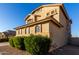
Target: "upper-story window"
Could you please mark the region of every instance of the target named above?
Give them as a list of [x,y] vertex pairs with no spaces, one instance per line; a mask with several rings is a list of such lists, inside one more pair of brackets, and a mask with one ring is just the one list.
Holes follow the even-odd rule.
[[33,21],[33,19],[30,19],[26,22],[28,23],[32,23]]
[[49,11],[46,15],[47,16],[51,15],[50,14]]
[[41,32],[41,26],[40,25],[36,25],[35,28],[35,34],[37,32]]
[[35,15],[35,21],[37,21],[41,16],[42,15]]
[[55,13],[54,12],[54,11],[55,10],[51,11],[51,14]]
[[52,9],[51,14],[57,14],[57,10],[55,10],[57,9],[53,10]]
[[47,13],[46,12],[46,16],[48,16],[52,15],[57,14],[57,10],[55,9],[56,10],[52,10]]

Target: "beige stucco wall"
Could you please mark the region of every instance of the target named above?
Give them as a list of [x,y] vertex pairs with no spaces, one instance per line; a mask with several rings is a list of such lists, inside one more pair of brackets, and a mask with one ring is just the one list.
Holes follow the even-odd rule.
[[[47,23],[37,24],[42,26],[41,30],[42,28],[42,32],[35,33],[35,25],[29,27],[25,27],[27,28],[30,28],[30,34],[31,34],[38,35],[39,34],[44,36],[48,36],[49,38],[49,22],[45,22]],[[18,30],[16,30],[16,36],[28,36],[29,34],[27,34],[29,33],[25,34],[25,28],[23,28],[22,29],[22,34],[18,34]],[[20,29],[19,28],[19,30],[20,30]]]
[[[39,9],[36,13],[35,11],[35,14],[40,14],[42,16],[37,20],[40,20],[46,18],[48,16],[45,14],[49,13],[51,16],[51,11],[56,10],[58,14],[59,10],[59,7],[45,7],[41,9],[43,10],[38,13]],[[58,21],[58,16],[59,14],[56,15],[53,17],[57,18]]]
[[50,28],[49,32],[50,30],[50,37],[52,41],[51,45],[52,49],[54,49],[58,48],[62,46],[66,43],[65,40],[66,42],[65,34],[63,28],[60,28],[56,26],[56,25],[51,22],[50,23],[49,27],[50,25],[49,29]]
[[[69,26],[70,29],[70,25],[67,25],[67,23],[70,22],[65,17],[62,11],[61,11],[61,9],[59,10],[59,16],[58,16],[59,21],[63,25],[63,27],[61,27],[60,28],[53,24],[51,21],[49,25],[50,37],[52,40],[51,47],[55,49],[60,47],[64,45],[67,44],[68,39],[70,39],[68,37],[69,35],[68,31],[71,31],[71,29],[67,30],[67,28]],[[67,22],[68,21],[68,22]]]
[[[60,13],[59,18],[60,16],[59,20],[60,18],[60,23],[65,27],[63,29],[65,34],[65,38],[68,39],[69,37],[70,35],[71,37],[71,24],[69,20],[67,19],[66,18],[60,8]],[[68,30],[68,28],[69,28],[69,29]]]
[[34,22],[34,15],[41,15],[41,17],[38,17],[37,20],[38,21],[43,19],[47,17],[47,13],[49,13],[49,17],[51,15],[51,11],[55,10],[53,11],[55,12],[56,10],[57,14],[53,16],[55,17],[54,18],[58,21],[59,21],[59,7],[54,7],[50,6],[52,7],[44,7],[38,10],[27,19],[26,21],[26,23],[28,19],[33,19]]

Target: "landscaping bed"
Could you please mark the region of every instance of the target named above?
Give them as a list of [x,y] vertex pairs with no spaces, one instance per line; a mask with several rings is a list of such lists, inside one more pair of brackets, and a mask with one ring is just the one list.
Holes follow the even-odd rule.
[[29,53],[25,51],[17,49],[18,48],[14,48],[8,45],[4,46],[0,46],[0,55],[29,55]]

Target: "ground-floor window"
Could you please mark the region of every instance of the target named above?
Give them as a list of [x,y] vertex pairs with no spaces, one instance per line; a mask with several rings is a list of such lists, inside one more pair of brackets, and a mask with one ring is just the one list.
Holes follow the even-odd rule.
[[17,34],[20,34],[20,32],[21,31],[17,30]]
[[30,28],[31,27],[27,28],[27,31],[29,35],[30,33]]
[[22,34],[22,29],[18,29],[20,30],[17,30],[17,34]]
[[30,27],[26,27],[28,28],[25,28],[25,34],[30,34]]
[[40,32],[41,32],[41,25],[36,25],[35,28],[35,33]]
[[22,29],[20,29],[20,34],[22,34]]
[[27,34],[27,28],[25,28],[25,34]]

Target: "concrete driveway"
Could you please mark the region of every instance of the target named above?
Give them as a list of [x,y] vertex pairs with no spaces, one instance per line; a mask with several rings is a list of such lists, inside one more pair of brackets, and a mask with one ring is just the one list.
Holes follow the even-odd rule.
[[71,45],[67,45],[63,47],[58,49],[55,51],[54,51],[53,55],[79,55],[79,46]]
[[29,53],[25,51],[21,50],[18,49],[10,46],[8,42],[4,42],[0,43],[0,55],[28,55]]

